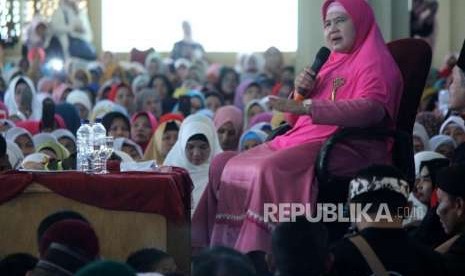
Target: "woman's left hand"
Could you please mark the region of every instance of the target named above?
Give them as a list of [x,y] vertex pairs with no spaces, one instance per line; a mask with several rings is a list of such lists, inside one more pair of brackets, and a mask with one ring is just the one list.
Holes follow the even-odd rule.
[[290,113],[298,115],[309,115],[309,113],[308,106],[305,105],[301,102],[296,101],[283,98],[276,97],[274,96],[270,96],[269,99],[269,103],[273,109],[283,112]]

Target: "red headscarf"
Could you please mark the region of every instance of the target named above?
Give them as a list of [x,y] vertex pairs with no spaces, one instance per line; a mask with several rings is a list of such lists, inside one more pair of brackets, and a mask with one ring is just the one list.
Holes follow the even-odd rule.
[[49,246],[53,243],[58,243],[72,248],[79,249],[82,254],[91,260],[92,260],[99,256],[100,251],[98,238],[95,232],[89,224],[80,220],[72,219],[67,219],[55,223],[46,230],[40,241],[39,250],[41,256],[43,257]]
[[132,94],[133,92],[131,88],[131,87],[126,84],[122,82],[121,83],[113,84],[111,87],[110,91],[108,95],[108,99],[114,102],[116,98],[118,90],[119,89],[122,87],[124,87],[128,89]]
[[172,121],[174,120],[182,122],[184,120],[184,116],[182,114],[174,113],[168,113],[162,116],[161,115],[159,122],[160,124],[167,121]]
[[[27,130],[33,135],[37,134],[41,132],[41,121],[25,120],[27,121],[20,121],[16,123],[16,126],[19,127],[23,128]],[[61,116],[57,114],[54,115],[54,119],[56,126],[56,128],[58,129],[62,128],[65,129],[67,128],[66,124]]]

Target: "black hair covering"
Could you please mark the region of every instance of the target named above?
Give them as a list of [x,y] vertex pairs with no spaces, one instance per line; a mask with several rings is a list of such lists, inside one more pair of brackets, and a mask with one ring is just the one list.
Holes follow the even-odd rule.
[[104,126],[108,134],[109,131],[112,124],[115,119],[119,118],[123,120],[126,124],[128,128],[129,132],[131,127],[130,122],[127,116],[120,112],[118,112],[114,111],[116,112],[111,112],[106,114],[102,119],[102,123]]
[[450,162],[447,158],[438,158],[430,160],[421,162],[420,167],[420,171],[426,166],[428,170],[433,186],[434,187],[438,186],[437,185],[437,172],[442,168],[449,166]]
[[165,134],[168,131],[179,131],[179,126],[177,125],[175,121],[169,121],[166,125],[164,132]]
[[455,165],[441,169],[437,174],[438,187],[445,192],[451,195],[465,198],[465,164],[459,164]]
[[192,135],[188,140],[188,142],[193,141],[203,141],[208,143],[208,141],[207,137],[203,134],[194,134],[196,135]]
[[3,157],[6,153],[6,149],[7,149],[6,145],[6,141],[2,135],[0,135],[0,157]]
[[9,255],[5,256],[0,262],[0,275],[19,276],[24,276],[27,272],[31,270],[35,267],[38,260],[37,258],[27,253],[16,253]]
[[463,71],[465,71],[465,41],[464,41],[459,58],[457,62],[457,66]]
[[165,252],[154,248],[146,248],[137,251],[133,253],[127,258],[126,263],[133,268],[136,272],[141,273],[153,272],[156,267],[161,260],[172,257]]
[[329,242],[327,228],[321,223],[314,223],[309,221],[303,216],[296,218],[296,222],[287,222],[279,224],[274,231],[272,235],[272,250],[276,263],[277,268],[282,275],[321,275],[324,270],[324,265],[329,252]]

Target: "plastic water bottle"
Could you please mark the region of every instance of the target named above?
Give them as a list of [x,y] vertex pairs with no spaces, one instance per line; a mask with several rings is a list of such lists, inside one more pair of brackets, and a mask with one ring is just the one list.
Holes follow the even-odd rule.
[[93,148],[92,137],[92,129],[90,125],[88,120],[82,120],[81,125],[77,131],[76,135],[77,137],[77,150],[76,169],[79,171],[88,172],[92,169],[89,162],[91,158],[90,156],[92,152]]
[[103,163],[107,161],[102,159],[103,154],[99,154],[102,150],[104,151],[105,144],[104,143],[104,139],[106,136],[106,130],[102,123],[102,119],[97,119],[95,123],[93,125],[92,123],[93,143],[93,150],[96,157],[92,159],[92,170],[96,173],[100,173],[105,167]]
[[438,98],[438,108],[443,116],[444,116],[447,114],[449,106],[449,91],[445,89],[439,91]]

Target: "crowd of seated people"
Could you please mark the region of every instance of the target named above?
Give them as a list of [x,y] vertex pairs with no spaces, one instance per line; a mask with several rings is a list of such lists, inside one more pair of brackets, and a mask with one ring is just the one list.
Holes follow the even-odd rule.
[[[265,143],[269,133],[290,119],[268,102],[269,95],[287,99],[294,89],[294,68],[285,64],[282,53],[273,46],[263,52],[238,57],[235,67],[207,61],[203,47],[188,36],[175,45],[172,55],[166,59],[156,52],[149,53],[143,63],[123,61],[110,52],[104,52],[98,60],[91,62],[72,62],[61,71],[50,71],[42,58],[31,53],[13,68],[2,68],[1,80],[6,86],[0,93],[0,171],[23,169],[42,170],[74,170],[76,166],[76,132],[82,120],[101,120],[109,135],[114,137],[114,158],[127,162],[153,160],[160,165],[184,167],[194,183],[191,208],[194,213],[202,197],[209,192],[207,186],[213,174],[221,174],[225,165],[214,158],[219,155],[243,153]],[[192,275],[370,275],[383,269],[394,275],[464,275],[465,256],[463,234],[465,230],[465,189],[463,184],[465,136],[465,56],[463,48],[460,57],[449,56],[441,69],[432,68],[424,90],[412,136],[415,153],[416,182],[408,187],[401,173],[391,166],[373,166],[360,171],[351,183],[350,202],[371,206],[368,216],[375,216],[380,202],[387,202],[389,211],[412,207],[415,215],[377,223],[362,221],[353,226],[356,234],[330,245],[324,225],[298,218],[296,222],[278,224],[272,232],[270,252],[239,252],[231,248],[218,246],[194,252]],[[176,261],[170,255],[155,248],[146,248],[136,252],[129,252],[126,264],[101,260],[98,239],[90,223],[80,215],[72,212],[60,212],[45,218],[38,231],[39,257],[21,253],[0,257],[0,275],[120,275],[158,275],[184,275],[177,272]],[[190,33],[189,25],[184,23],[185,32]]]

